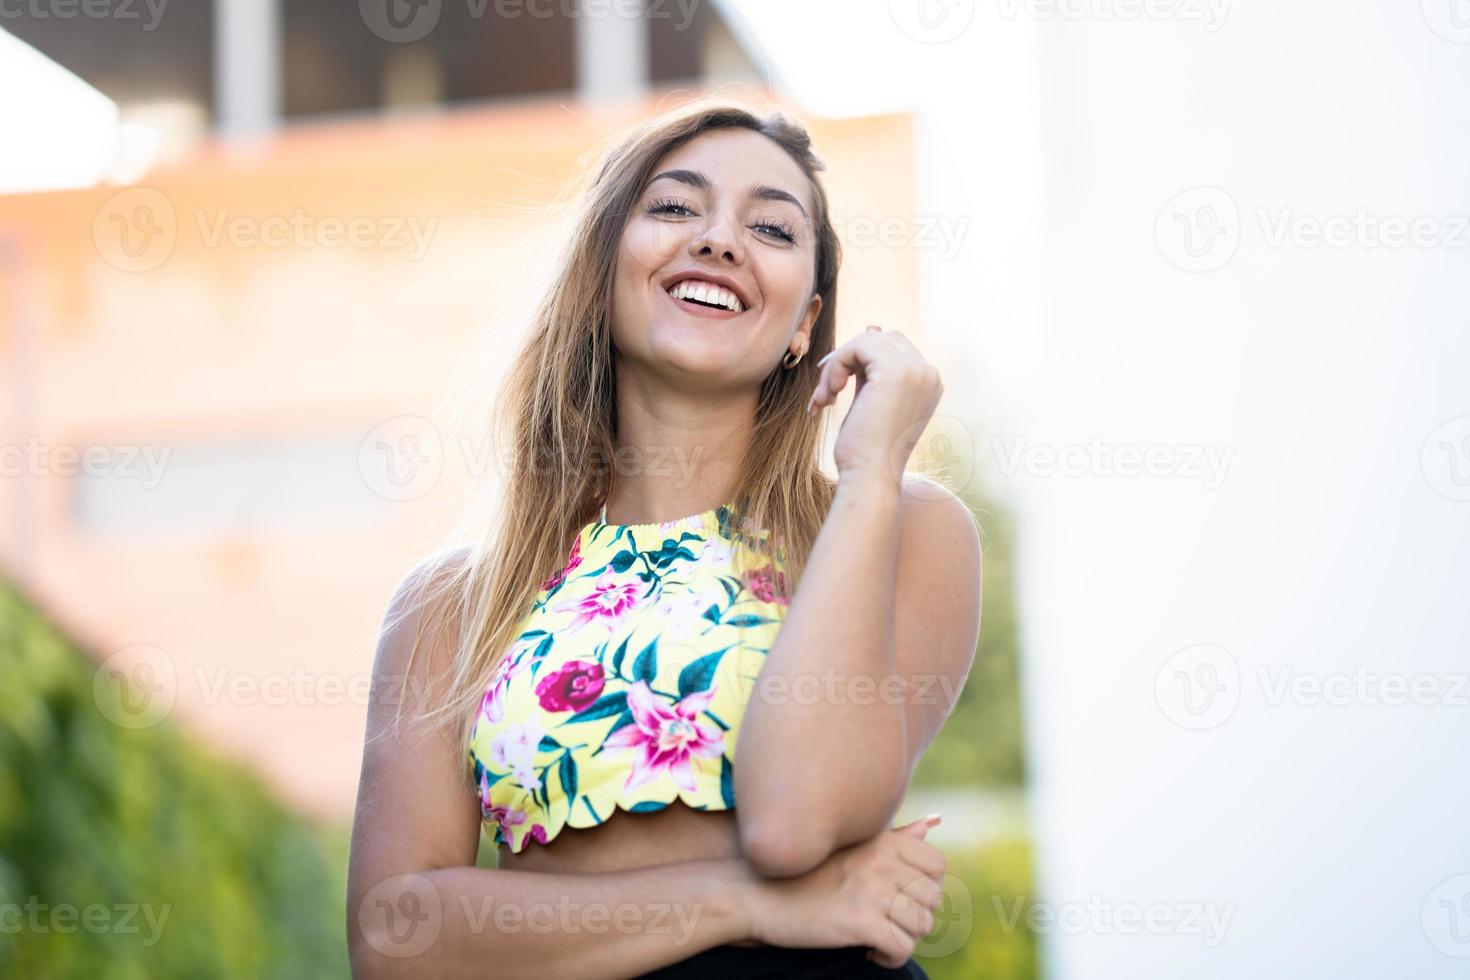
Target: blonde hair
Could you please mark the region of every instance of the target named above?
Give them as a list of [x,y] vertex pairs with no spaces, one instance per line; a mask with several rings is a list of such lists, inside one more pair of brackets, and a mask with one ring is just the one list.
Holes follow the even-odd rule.
[[818,172],[825,170],[804,128],[776,110],[762,116],[737,102],[700,100],[658,116],[634,129],[606,156],[582,191],[573,227],[549,286],[532,316],[529,331],[500,392],[491,429],[500,433],[509,470],[497,503],[500,513],[461,561],[442,562],[415,582],[423,598],[411,604],[420,617],[403,679],[405,688],[424,636],[432,630],[447,630],[454,652],[447,676],[429,678],[429,686],[445,689],[425,695],[417,719],[431,725],[458,721],[458,744],[466,744],[480,702],[542,583],[564,565],[573,541],[611,491],[617,434],[611,306],[617,259],[626,223],[661,158],[705,132],[740,128],[763,134],[781,146],[803,170],[810,184],[816,248],[813,291],[823,299],[806,354],[791,370],[775,364],[760,386],[753,426],[728,501],[736,504],[735,547],[774,550],[785,572],[772,584],[790,595],[831,504],[836,482],[820,468],[823,420],[804,411],[818,377],[817,361],[834,347],[837,278],[842,254]]

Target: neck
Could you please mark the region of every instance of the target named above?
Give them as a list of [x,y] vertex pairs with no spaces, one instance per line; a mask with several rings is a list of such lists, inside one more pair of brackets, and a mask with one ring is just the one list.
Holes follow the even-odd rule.
[[729,502],[727,497],[734,492],[741,457],[752,434],[758,392],[700,394],[684,390],[673,390],[619,364],[617,380],[618,431],[616,456],[613,462],[612,489],[606,507],[609,523],[640,523],[698,514]]

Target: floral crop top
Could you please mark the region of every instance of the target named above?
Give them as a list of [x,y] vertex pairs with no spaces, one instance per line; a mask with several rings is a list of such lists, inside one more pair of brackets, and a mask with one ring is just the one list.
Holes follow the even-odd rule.
[[787,611],[776,587],[785,573],[759,539],[757,551],[734,549],[733,509],[723,507],[661,524],[606,525],[605,510],[578,533],[564,567],[543,583],[482,700],[469,740],[468,755],[479,790],[482,818],[496,845],[507,844],[518,854],[532,841],[546,844],[566,827],[587,828],[604,823],[618,807],[631,812],[659,811],[677,799],[699,810],[734,810],[733,763],[740,724],[750,693]]

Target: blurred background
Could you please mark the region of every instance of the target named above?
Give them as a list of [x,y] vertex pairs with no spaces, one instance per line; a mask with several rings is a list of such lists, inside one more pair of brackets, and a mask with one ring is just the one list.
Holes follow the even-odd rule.
[[973,507],[986,537],[982,639],[964,694],[921,766],[899,819],[939,810],[950,871],[940,922],[916,953],[934,978],[1464,977],[1470,970],[1470,313],[1470,103],[1470,7],[1462,0],[1298,0],[358,0],[0,0],[0,793],[0,977],[345,977],[344,873],[375,635],[393,585],[444,541],[474,487],[495,477],[499,456],[451,406],[455,390],[493,392],[576,179],[625,128],[695,95],[723,95],[792,114],[811,127],[845,249],[838,339],[876,322],[913,336],[946,376],[947,396],[915,456]]

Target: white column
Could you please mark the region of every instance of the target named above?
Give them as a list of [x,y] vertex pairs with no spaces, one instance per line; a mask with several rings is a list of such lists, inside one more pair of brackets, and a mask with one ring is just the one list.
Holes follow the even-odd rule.
[[1122,5],[1076,4],[1077,15],[1043,22],[1049,204],[1045,368],[1035,376],[1038,410],[1021,429],[1025,510],[1018,534],[1018,580],[1042,886],[1050,980],[1463,977],[1470,966],[1470,815],[1467,602],[1470,586],[1470,345],[1467,340],[1470,136],[1462,93],[1470,81],[1470,25],[1457,22],[1449,1],[1344,5],[1309,0],[1299,4],[1142,4],[1132,21],[1104,16]]
[[280,9],[278,0],[217,0],[215,7],[215,82],[219,133],[228,136],[250,136],[268,134],[277,126],[280,114],[281,66]]
[[575,22],[578,92],[583,101],[595,103],[614,103],[639,98],[647,90],[649,54],[648,27],[645,16],[628,14],[629,4],[594,0],[580,0]]

